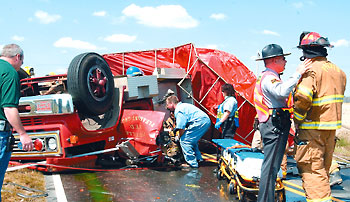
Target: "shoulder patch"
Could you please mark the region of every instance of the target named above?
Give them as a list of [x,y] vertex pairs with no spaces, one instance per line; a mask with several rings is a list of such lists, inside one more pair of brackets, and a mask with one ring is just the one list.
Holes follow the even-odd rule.
[[278,82],[280,81],[276,79],[272,79],[271,82],[272,84],[276,82]]

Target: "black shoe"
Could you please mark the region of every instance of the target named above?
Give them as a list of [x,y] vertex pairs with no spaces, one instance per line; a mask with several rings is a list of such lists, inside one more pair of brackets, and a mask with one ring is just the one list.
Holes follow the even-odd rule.
[[339,171],[337,171],[330,174],[330,185],[331,187],[335,185],[340,185],[342,183],[342,179]]

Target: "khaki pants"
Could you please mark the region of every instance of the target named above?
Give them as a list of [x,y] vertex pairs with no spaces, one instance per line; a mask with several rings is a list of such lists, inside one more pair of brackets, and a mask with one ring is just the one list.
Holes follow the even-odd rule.
[[304,191],[305,191],[307,200],[325,199],[331,197],[331,191],[329,181],[329,172],[332,160],[335,144],[334,137],[335,139],[335,130],[305,130],[301,129],[303,130],[299,130],[298,137],[301,141],[308,142],[304,145],[296,145],[296,150],[295,159],[300,173],[302,177]]
[[287,141],[286,148],[285,153],[284,153],[281,165],[281,169],[284,176],[283,176],[284,178],[287,173],[287,152],[289,147],[289,143]]

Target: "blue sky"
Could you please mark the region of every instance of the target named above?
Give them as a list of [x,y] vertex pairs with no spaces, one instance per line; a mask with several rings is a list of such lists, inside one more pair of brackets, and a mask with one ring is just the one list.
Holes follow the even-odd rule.
[[[80,53],[93,51],[101,54],[108,53],[173,47],[192,42],[198,47],[219,49],[233,54],[245,64],[254,73],[263,69],[263,62],[255,62],[256,55],[264,46],[270,43],[276,43],[282,46],[285,52],[293,53],[287,57],[288,61],[283,79],[293,73],[300,61],[301,51],[296,48],[301,31],[315,31],[328,38],[335,47],[329,50],[329,59],[343,69],[349,79],[350,73],[350,36],[349,15],[350,1],[344,0],[273,0],[269,1],[253,0],[240,1],[230,0],[209,1],[201,0],[141,0],[137,1],[119,0],[25,0],[10,1],[0,0],[0,46],[10,43],[17,43],[25,50],[24,66],[31,66],[35,68],[36,76],[42,76],[51,72],[64,73],[68,67],[71,60]],[[348,82],[346,96],[350,96],[350,82]]]

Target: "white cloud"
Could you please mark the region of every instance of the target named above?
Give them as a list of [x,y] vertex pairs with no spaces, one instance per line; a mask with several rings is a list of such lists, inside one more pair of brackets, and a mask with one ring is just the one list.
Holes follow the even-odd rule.
[[349,41],[345,39],[341,39],[335,42],[332,42],[330,43],[336,47],[349,47],[350,45],[350,41]]
[[163,5],[156,7],[141,7],[134,4],[131,4],[122,11],[123,14],[128,17],[132,17],[136,19],[138,23],[148,26],[155,27],[181,28],[183,29],[192,28],[198,26],[199,22],[188,14],[185,8],[180,5]]
[[304,6],[303,2],[296,2],[292,4],[296,9],[300,9],[300,8],[304,7]]
[[218,45],[214,44],[208,44],[208,46],[207,44],[205,48],[212,49],[218,49]]
[[54,46],[60,48],[70,48],[79,49],[94,50],[99,49],[96,46],[88,42],[86,42],[79,40],[74,40],[70,37],[64,37],[62,38],[61,38],[54,43]]
[[292,6],[297,9],[301,9],[306,8],[310,9],[310,6],[314,6],[315,5],[314,1],[310,0],[311,1],[296,2],[292,3]]
[[313,1],[307,1],[306,3],[309,5],[313,6],[316,5]]
[[211,18],[215,19],[216,20],[222,20],[226,18],[227,16],[225,14],[221,13],[213,13],[215,14],[211,14],[210,17]]
[[250,56],[250,59],[255,61],[256,59],[260,58],[258,54],[254,56]]
[[127,17],[125,16],[121,16],[119,17],[112,17],[112,22],[110,23],[115,24],[119,24],[125,21]]
[[66,68],[57,68],[55,71],[55,73],[59,74],[63,74],[67,73],[68,69]]
[[5,45],[0,44],[0,52],[1,52],[4,46]]
[[262,34],[268,35],[281,36],[276,32],[275,32],[268,30],[264,30],[263,29]]
[[40,23],[45,24],[53,23],[61,19],[61,16],[56,14],[55,15],[51,15],[44,11],[38,10],[40,11],[36,11],[34,15],[38,19]]
[[91,15],[99,17],[103,17],[106,16],[107,12],[105,11],[96,11]]
[[114,35],[107,36],[104,38],[103,39],[103,40],[114,43],[130,43],[136,40],[137,36],[133,36],[122,34],[112,34]]
[[24,41],[24,37],[15,35],[11,37],[13,38],[12,39],[16,41]]

